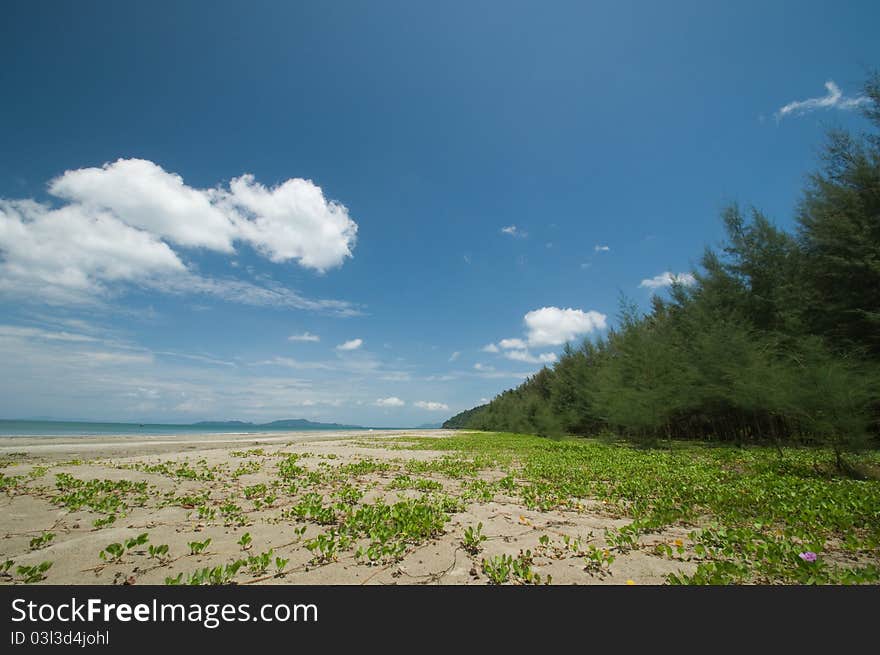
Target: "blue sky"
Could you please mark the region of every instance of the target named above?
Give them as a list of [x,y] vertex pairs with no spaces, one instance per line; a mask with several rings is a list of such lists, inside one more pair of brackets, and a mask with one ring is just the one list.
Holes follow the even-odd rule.
[[756,206],[786,228],[828,127],[865,128],[857,110],[860,87],[869,70],[880,65],[880,6],[873,2],[605,3],[572,2],[86,3],[9,2],[0,29],[0,200],[0,416],[128,420],[274,419],[296,417],[397,427],[439,421],[513,386],[554,357],[564,340],[601,336],[614,323],[620,292],[644,305],[676,275],[684,281],[703,250],[721,239],[719,212],[730,201]]

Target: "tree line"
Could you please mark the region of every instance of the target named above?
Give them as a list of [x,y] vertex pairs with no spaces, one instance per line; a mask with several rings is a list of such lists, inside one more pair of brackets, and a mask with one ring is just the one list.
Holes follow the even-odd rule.
[[544,434],[595,434],[604,430],[639,439],[694,438],[746,443],[820,442],[834,445],[836,452],[870,443],[878,435],[880,361],[880,74],[875,73],[866,81],[864,113],[873,131],[859,135],[832,129],[823,148],[821,169],[810,176],[796,210],[796,228],[793,234],[778,228],[758,210],[729,206],[722,214],[726,237],[720,249],[706,248],[691,286],[674,283],[667,298],[654,297],[647,314],[622,298],[618,324],[602,338],[566,346],[559,360],[488,403],[453,417],[443,426]]

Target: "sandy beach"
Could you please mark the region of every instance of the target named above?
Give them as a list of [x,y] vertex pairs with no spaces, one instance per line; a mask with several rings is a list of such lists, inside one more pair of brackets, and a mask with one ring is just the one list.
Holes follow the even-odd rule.
[[[527,553],[540,580],[559,584],[660,584],[668,573],[688,569],[689,564],[656,557],[646,548],[618,556],[609,568],[586,571],[582,549],[588,544],[601,548],[604,528],[625,526],[629,520],[604,511],[600,503],[585,503],[579,511],[529,509],[497,483],[506,473],[490,468],[472,467],[424,445],[426,439],[447,439],[451,430],[311,432],[237,435],[224,434],[99,437],[6,437],[0,443],[4,493],[0,497],[0,563],[6,562],[0,584],[164,584],[169,581],[250,584],[488,584],[480,565],[482,558]],[[478,528],[485,539],[469,550],[465,531]],[[650,539],[669,540],[685,535],[672,528]],[[473,491],[492,487],[493,493]],[[44,561],[52,565],[38,572]]]

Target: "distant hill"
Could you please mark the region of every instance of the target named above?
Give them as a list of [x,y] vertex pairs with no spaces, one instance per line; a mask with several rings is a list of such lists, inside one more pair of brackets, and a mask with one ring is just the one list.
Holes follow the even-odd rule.
[[486,408],[489,404],[484,404],[462,412],[450,418],[442,424],[442,428],[447,429],[463,429],[468,427],[468,422]]
[[285,419],[264,423],[255,423],[235,420],[227,421],[200,421],[191,425],[202,427],[219,427],[230,428],[238,427],[292,429],[365,429],[363,426],[315,422],[304,419]]
[[438,429],[442,428],[442,423],[426,423],[419,425],[414,429]]

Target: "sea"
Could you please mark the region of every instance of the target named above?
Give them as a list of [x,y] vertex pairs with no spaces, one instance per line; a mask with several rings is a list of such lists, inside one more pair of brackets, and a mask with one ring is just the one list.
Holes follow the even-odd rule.
[[341,430],[370,429],[352,427],[314,424],[303,427],[285,427],[268,425],[211,423],[189,424],[135,423],[90,422],[82,421],[14,420],[0,420],[0,437],[9,436],[89,436],[112,435],[145,435],[198,434],[255,434],[328,430]]

